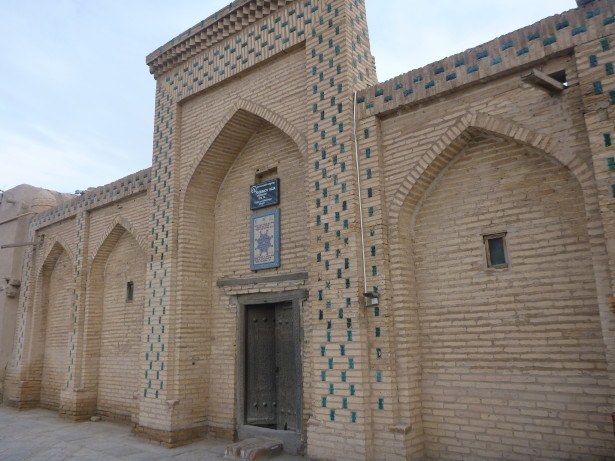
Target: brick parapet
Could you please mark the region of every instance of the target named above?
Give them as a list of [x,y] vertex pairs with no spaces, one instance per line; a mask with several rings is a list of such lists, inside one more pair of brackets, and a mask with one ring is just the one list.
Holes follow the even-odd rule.
[[164,93],[164,100],[157,96],[156,120],[165,121],[163,126],[155,125],[154,150],[162,143],[158,137],[163,127],[167,128],[171,121],[171,113],[166,111],[168,107],[231,78],[284,52],[290,52],[293,48],[304,44],[306,37],[306,28],[312,24],[313,8],[311,0],[305,2],[295,1],[282,8],[277,9],[249,24],[239,33],[234,34],[191,55],[185,60],[165,69],[164,73],[157,77],[158,84]]
[[90,211],[147,191],[150,183],[150,169],[146,168],[106,185],[88,190],[82,195],[36,216],[32,223],[32,228],[38,231],[43,228],[67,219],[74,218],[80,211]]
[[603,37],[615,31],[615,3],[610,0],[599,0],[580,8],[574,9],[545,19],[481,45],[370,87],[358,93],[358,114],[360,118],[383,114],[458,90],[463,87],[505,75],[510,72],[530,67],[588,41]]

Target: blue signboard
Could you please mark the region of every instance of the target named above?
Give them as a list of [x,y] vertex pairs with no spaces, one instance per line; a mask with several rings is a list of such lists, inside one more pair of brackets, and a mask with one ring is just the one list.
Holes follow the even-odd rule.
[[254,214],[251,218],[251,248],[250,269],[253,271],[280,267],[280,209],[275,209]]
[[280,197],[279,190],[280,182],[278,178],[251,186],[250,191],[250,209],[255,210],[272,206],[280,204]]

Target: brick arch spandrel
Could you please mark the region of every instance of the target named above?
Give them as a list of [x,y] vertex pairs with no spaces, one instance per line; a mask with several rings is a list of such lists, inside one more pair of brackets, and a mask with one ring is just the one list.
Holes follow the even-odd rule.
[[212,134],[202,147],[199,155],[194,161],[189,169],[189,173],[182,189],[184,195],[204,158],[219,137],[223,135],[224,130],[228,128],[229,124],[242,112],[249,114],[249,118],[260,120],[267,122],[279,129],[294,141],[297,145],[304,160],[307,155],[307,139],[303,134],[282,116],[263,106],[248,100],[241,99],[236,102],[233,105],[217,125]]
[[408,210],[414,208],[433,180],[446,166],[466,145],[476,131],[481,131],[493,134],[519,143],[538,150],[569,169],[581,185],[585,195],[586,207],[593,209],[597,206],[597,198],[591,170],[582,160],[577,157],[559,141],[545,134],[534,131],[517,123],[500,117],[478,112],[472,112],[464,115],[438,139],[408,174],[402,183],[394,193],[389,213],[390,224],[394,232],[400,227],[400,223],[408,218]]
[[62,236],[59,235],[53,236],[48,239],[45,251],[42,258],[43,263],[40,266],[37,273],[37,281],[44,271],[49,269],[49,267],[53,268],[58,258],[59,252],[65,251],[69,257],[70,261],[74,261],[73,253],[70,246]]
[[98,241],[93,247],[94,249],[90,263],[90,273],[96,259],[101,257],[101,251],[104,245],[105,249],[114,238],[116,243],[119,238],[116,234],[119,232],[118,228],[131,234],[141,248],[144,252],[148,251],[146,239],[138,232],[133,224],[129,220],[122,216],[116,216],[111,223],[107,227]]

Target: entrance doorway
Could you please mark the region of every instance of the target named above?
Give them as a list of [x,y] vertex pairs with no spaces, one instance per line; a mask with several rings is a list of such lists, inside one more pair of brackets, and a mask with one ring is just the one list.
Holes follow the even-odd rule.
[[276,430],[297,431],[298,399],[296,394],[297,366],[295,352],[295,342],[293,308],[291,301],[282,303],[246,306],[246,344],[245,359],[246,381],[245,404],[245,421],[247,425],[257,426]]
[[307,299],[307,292],[302,289],[290,292],[238,296],[237,300],[240,307],[238,322],[238,379],[237,410],[238,436],[240,440],[253,437],[270,437],[284,441],[284,450],[294,454],[302,451],[302,406],[301,317],[300,312],[303,301]]

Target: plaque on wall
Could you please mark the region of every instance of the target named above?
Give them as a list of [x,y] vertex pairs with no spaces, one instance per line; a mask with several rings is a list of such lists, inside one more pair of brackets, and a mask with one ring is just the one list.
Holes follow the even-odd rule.
[[251,186],[250,191],[250,206],[251,210],[256,210],[280,204],[280,196],[279,191],[280,182],[279,177],[268,181]]
[[280,267],[280,209],[275,209],[254,214],[251,218],[251,251],[250,270],[255,271]]

